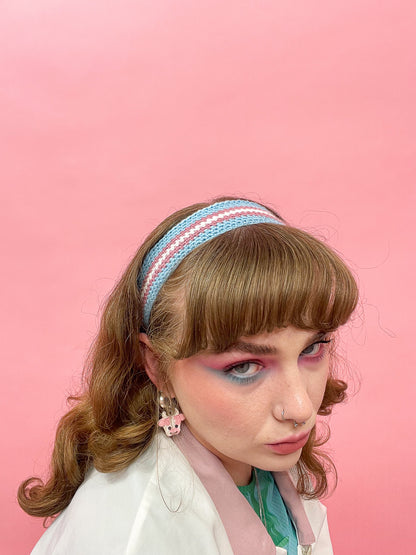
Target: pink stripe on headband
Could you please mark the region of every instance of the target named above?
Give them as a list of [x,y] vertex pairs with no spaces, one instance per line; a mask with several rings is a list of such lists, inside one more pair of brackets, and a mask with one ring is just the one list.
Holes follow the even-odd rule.
[[143,302],[146,303],[149,292],[158,275],[176,254],[199,235],[221,222],[229,221],[244,215],[259,215],[275,219],[279,222],[281,221],[266,209],[251,207],[236,208],[221,210],[191,224],[172,239],[153,262],[143,283]]
[[272,223],[280,225],[285,225],[284,221],[263,206],[254,202],[243,199],[231,199],[210,204],[192,213],[176,224],[150,249],[143,261],[137,280],[143,303],[143,324],[145,328],[149,325],[152,308],[160,290],[168,278],[186,256],[197,247],[212,239],[233,229],[261,223]]

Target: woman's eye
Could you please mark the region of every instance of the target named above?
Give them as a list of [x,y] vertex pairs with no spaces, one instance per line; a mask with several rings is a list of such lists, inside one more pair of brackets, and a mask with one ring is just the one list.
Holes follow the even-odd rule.
[[331,343],[329,342],[332,340],[321,340],[319,341],[314,343],[309,346],[302,351],[301,356],[315,356],[321,353],[323,349],[323,344]]
[[240,379],[245,379],[255,377],[259,373],[261,369],[261,365],[257,363],[251,362],[246,362],[234,365],[226,370],[226,374],[231,377],[234,377]]

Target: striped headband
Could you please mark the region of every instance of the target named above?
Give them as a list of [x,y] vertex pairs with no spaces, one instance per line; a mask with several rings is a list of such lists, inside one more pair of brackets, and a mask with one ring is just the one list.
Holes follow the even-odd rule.
[[150,316],[153,305],[162,286],[184,258],[193,250],[200,245],[230,230],[240,227],[261,223],[285,224],[264,207],[254,202],[243,200],[233,200],[215,203],[195,212],[171,228],[155,245],[145,257],[138,279],[138,285],[142,292],[143,314],[143,322],[145,327],[149,326]]

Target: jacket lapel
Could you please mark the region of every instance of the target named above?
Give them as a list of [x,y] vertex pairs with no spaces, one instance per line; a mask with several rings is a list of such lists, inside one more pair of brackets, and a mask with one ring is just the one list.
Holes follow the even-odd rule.
[[286,506],[289,511],[297,531],[298,539],[298,543],[303,546],[315,543],[316,539],[299,494],[288,472],[273,472],[273,476]]
[[[255,553],[259,555],[276,555],[276,549],[272,540],[257,515],[240,492],[221,462],[217,457],[197,441],[185,424],[180,434],[174,437],[174,441],[185,456],[203,484],[214,503],[227,533],[233,551],[239,555],[251,555]],[[282,497],[290,513],[297,532],[299,544],[303,546],[311,545],[317,541],[305,511],[302,501],[288,472],[272,472]]]
[[276,555],[276,547],[257,515],[240,492],[219,459],[196,440],[187,427],[183,426],[180,434],[174,437],[175,443],[186,457],[193,469],[200,479],[214,503],[228,536],[233,552],[239,555]]

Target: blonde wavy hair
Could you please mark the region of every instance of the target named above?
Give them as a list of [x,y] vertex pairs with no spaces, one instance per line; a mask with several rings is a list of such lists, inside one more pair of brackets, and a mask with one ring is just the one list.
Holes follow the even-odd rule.
[[[350,271],[337,254],[322,242],[305,232],[289,225],[263,223],[231,230],[198,247],[185,258],[163,286],[153,307],[147,333],[166,373],[172,360],[187,358],[207,348],[222,352],[239,338],[292,325],[300,329],[332,332],[348,321],[358,301],[357,285]],[[141,296],[137,280],[145,255],[169,229],[192,213],[212,203],[200,203],[183,209],[171,215],[154,230],[140,247],[108,299],[101,320],[99,332],[91,348],[85,365],[83,394],[69,398],[73,408],[59,421],[52,458],[49,479],[45,482],[34,476],[20,484],[18,495],[19,505],[30,515],[48,517],[58,515],[69,503],[92,465],[101,472],[112,472],[124,469],[149,446],[157,428],[157,390],[146,374],[138,333],[143,330]],[[327,471],[334,468],[330,458],[319,450],[328,437],[319,438],[314,428],[296,466],[297,488],[300,494],[309,498],[321,497],[328,490]],[[318,414],[329,415],[333,405],[345,400],[347,384],[336,377],[333,363]],[[233,196],[212,201],[234,200]]]

